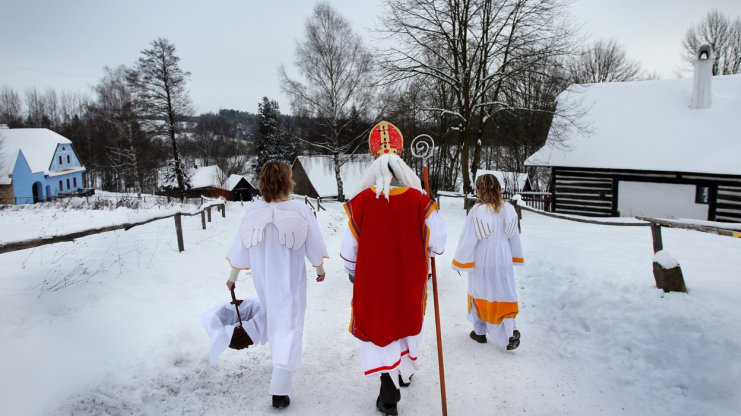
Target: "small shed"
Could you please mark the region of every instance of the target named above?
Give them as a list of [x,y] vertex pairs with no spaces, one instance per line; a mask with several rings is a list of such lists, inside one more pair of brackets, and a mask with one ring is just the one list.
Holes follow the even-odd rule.
[[[333,155],[315,155],[313,156],[298,156],[292,165],[293,175],[293,181],[295,182],[294,193],[314,198],[337,198],[338,190],[334,166]],[[342,155],[344,162],[340,167],[340,174],[343,184],[343,190],[346,197],[354,192],[359,185],[367,169],[373,162],[373,157],[367,153],[359,155]]]
[[478,169],[476,172],[476,178],[485,174],[492,174],[497,178],[502,188],[503,194],[513,195],[520,192],[529,192],[533,190],[527,173],[522,173],[490,170]]
[[25,204],[48,200],[56,197],[80,194],[83,190],[85,168],[78,158],[70,140],[48,129],[42,128],[24,128],[10,129],[3,125],[0,129],[0,203]]
[[[554,123],[547,143],[525,161],[525,165],[549,167],[551,171],[551,188],[554,212],[592,216],[645,216],[663,218],[682,218],[741,223],[741,135],[741,75],[711,76],[712,51],[701,49],[696,57],[694,78],[573,85],[556,98],[559,110],[578,109],[582,114],[577,121],[558,131]],[[554,133],[563,140],[555,140]]]
[[224,183],[223,187],[228,193],[227,200],[234,201],[251,201],[255,195],[259,194],[255,186],[253,186],[243,175],[231,174]]

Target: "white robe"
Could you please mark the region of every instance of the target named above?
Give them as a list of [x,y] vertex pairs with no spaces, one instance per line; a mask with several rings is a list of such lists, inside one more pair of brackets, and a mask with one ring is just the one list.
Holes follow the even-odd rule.
[[464,224],[453,260],[452,269],[468,272],[468,296],[469,312],[467,318],[477,327],[485,327],[495,344],[505,348],[516,326],[514,318],[518,311],[518,299],[515,285],[513,264],[523,265],[524,261],[517,224],[518,219],[514,207],[506,202],[497,214],[491,206],[477,204],[471,209]]
[[[384,372],[392,374],[392,379],[398,389],[398,377],[394,374],[400,374],[404,382],[409,382],[409,378],[418,367],[418,350],[422,336],[422,331],[418,334],[393,341],[388,345],[381,347],[370,342],[358,340],[359,346],[359,354],[363,370],[366,376],[379,376]],[[443,253],[447,237],[447,229],[439,213],[435,209],[425,221],[430,233],[428,249],[430,257],[434,257]],[[344,261],[346,272],[354,275],[358,249],[358,242],[347,224],[340,254]]]
[[303,216],[308,224],[308,232],[305,243],[298,250],[285,247],[285,236],[281,237],[275,224],[267,224],[264,229],[264,236],[258,244],[247,250],[240,235],[236,236],[228,252],[227,259],[234,269],[251,269],[260,305],[255,315],[244,323],[245,330],[255,343],[269,343],[274,368],[285,371],[296,371],[301,365],[302,340],[306,303],[307,280],[305,258],[315,267],[322,266],[324,258],[328,258],[327,250],[321,235],[318,223],[311,209],[301,201],[270,202],[256,201],[245,212],[242,222],[259,209],[269,207],[275,210],[291,210]]

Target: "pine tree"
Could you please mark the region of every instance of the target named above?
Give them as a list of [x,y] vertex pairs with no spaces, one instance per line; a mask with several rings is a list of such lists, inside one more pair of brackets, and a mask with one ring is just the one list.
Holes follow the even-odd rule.
[[255,149],[257,156],[257,161],[255,165],[256,177],[259,177],[259,172],[262,166],[267,162],[271,160],[282,160],[290,163],[296,154],[296,146],[289,138],[287,128],[283,122],[277,101],[263,97],[262,101],[258,105],[258,112],[257,131],[255,137]]

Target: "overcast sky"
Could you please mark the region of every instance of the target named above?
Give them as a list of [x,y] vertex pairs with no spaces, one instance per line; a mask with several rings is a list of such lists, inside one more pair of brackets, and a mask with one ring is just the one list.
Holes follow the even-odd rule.
[[[12,88],[23,97],[26,89],[34,87],[42,91],[50,87],[58,91],[91,93],[91,87],[101,79],[104,67],[131,66],[152,40],[162,36],[175,44],[182,68],[192,74],[189,82],[190,94],[198,113],[228,108],[256,113],[259,100],[264,96],[279,101],[283,113],[289,112],[288,99],[281,93],[279,85],[279,66],[286,63],[291,73],[296,42],[303,38],[304,25],[315,3],[311,0],[214,0],[208,1],[172,0],[0,0],[0,84]],[[687,28],[700,22],[713,7],[733,18],[741,16],[741,0],[575,0],[570,8],[572,17],[589,41],[613,38],[625,48],[629,57],[640,62],[645,70],[654,71],[662,78],[676,78],[683,69],[681,42]],[[372,32],[377,14],[382,12],[382,0],[329,0],[330,4],[348,20],[369,46],[375,44]]]

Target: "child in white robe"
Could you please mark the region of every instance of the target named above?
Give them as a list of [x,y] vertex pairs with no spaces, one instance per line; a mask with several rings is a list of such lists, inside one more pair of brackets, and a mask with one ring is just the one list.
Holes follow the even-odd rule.
[[244,319],[244,327],[248,335],[254,343],[269,343],[273,365],[273,370],[269,392],[272,396],[274,408],[284,408],[290,404],[289,396],[292,392],[292,375],[301,365],[302,341],[306,303],[306,274],[305,257],[316,269],[318,283],[324,280],[323,259],[329,257],[317,220],[310,208],[303,201],[295,201],[290,198],[293,184],[290,165],[282,162],[270,161],[262,167],[258,186],[263,196],[262,200],[254,202],[245,212],[239,231],[229,250],[227,259],[233,268],[226,285],[233,289],[239,270],[251,269],[259,305],[255,309],[257,313]]
[[501,185],[496,177],[490,174],[485,174],[476,179],[476,188],[479,202],[470,210],[463,227],[452,263],[453,269],[468,272],[468,320],[474,324],[469,337],[480,343],[485,343],[487,333],[491,336],[493,343],[508,350],[513,350],[520,345],[520,334],[515,321],[518,311],[518,301],[514,278],[514,264],[523,264],[524,260],[519,235],[517,214],[513,206],[502,199]]

